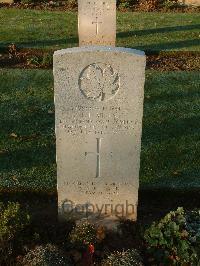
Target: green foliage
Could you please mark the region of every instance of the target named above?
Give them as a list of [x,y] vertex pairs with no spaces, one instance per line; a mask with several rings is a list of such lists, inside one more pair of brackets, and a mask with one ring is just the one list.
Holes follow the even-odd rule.
[[73,9],[77,8],[77,0],[68,0],[67,3],[69,8]]
[[28,214],[21,209],[19,204],[17,203],[10,202],[6,205],[1,202],[0,205],[0,266],[4,262],[8,262],[9,258],[13,251],[13,242],[16,238],[18,234],[22,231],[29,222],[30,218]]
[[138,4],[139,0],[118,0],[117,3],[117,5],[120,10],[123,9],[128,9],[132,7],[137,4]]
[[31,56],[31,57],[27,59],[27,64],[31,66],[42,67],[47,67],[52,66],[53,62],[53,57],[51,53],[44,53],[43,55],[39,56]]
[[77,225],[74,228],[70,234],[69,239],[70,237],[70,242],[77,247],[84,247],[89,245],[90,244],[95,244],[97,241],[97,237],[96,235],[97,233],[95,228],[94,225],[88,222],[84,222],[84,223]]
[[171,9],[180,7],[180,2],[177,0],[162,0],[160,6],[163,7],[168,8],[166,9]]
[[21,3],[24,4],[30,4],[35,2],[35,0],[21,0]]
[[43,3],[49,1],[47,0],[41,0],[43,1],[39,0],[15,0],[15,2],[19,2],[23,4],[37,4],[35,3],[39,4],[37,3]]
[[27,64],[30,65],[38,66],[38,68],[41,64],[41,59],[40,58],[36,56],[33,56],[27,59]]
[[42,63],[41,61],[42,66],[48,66],[46,67],[51,66],[52,66],[53,62],[53,57],[51,53],[45,53],[42,58]]
[[133,249],[130,249],[128,250],[120,252],[118,251],[112,253],[102,262],[102,266],[141,266],[143,265],[142,260],[137,250]]
[[199,261],[200,259],[200,210],[197,210],[189,212],[186,215],[186,228],[189,233],[189,239],[196,252],[198,257],[197,261]]
[[190,238],[190,234],[186,227],[187,222],[185,214],[183,208],[178,208],[177,211],[171,212],[162,219],[157,223],[154,222],[149,229],[147,229],[145,233],[144,238],[146,242],[147,251],[150,255],[152,260],[153,260],[157,263],[164,263],[164,265],[183,265],[187,263],[195,263],[196,259],[197,259],[197,255],[195,250],[191,244]]
[[68,266],[72,265],[72,264],[69,258],[64,256],[59,250],[56,246],[49,244],[45,245],[47,246],[38,246],[33,250],[32,250],[23,258],[22,265],[25,266],[55,266],[59,265],[64,266]]

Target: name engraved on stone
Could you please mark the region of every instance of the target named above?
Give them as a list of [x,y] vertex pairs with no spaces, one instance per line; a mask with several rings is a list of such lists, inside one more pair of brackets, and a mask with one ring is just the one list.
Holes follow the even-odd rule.
[[93,63],[84,68],[80,75],[79,80],[79,87],[81,91],[86,98],[91,100],[95,100],[101,102],[103,101],[107,101],[111,99],[116,95],[120,88],[120,78],[119,74],[115,71],[111,65],[102,63]]

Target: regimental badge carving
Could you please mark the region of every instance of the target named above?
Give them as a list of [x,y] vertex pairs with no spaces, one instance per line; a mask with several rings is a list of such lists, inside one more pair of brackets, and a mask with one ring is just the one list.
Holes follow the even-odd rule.
[[102,101],[107,101],[114,97],[116,95],[120,88],[120,78],[119,74],[115,71],[111,65],[102,63],[93,63],[84,68],[80,75],[79,80],[79,87],[84,96],[88,99],[97,101],[101,102]]

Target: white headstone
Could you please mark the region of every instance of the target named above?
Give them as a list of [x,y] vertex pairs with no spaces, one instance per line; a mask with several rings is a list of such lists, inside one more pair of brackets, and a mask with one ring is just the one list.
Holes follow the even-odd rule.
[[185,5],[192,6],[200,6],[200,0],[179,0],[179,2]]
[[11,4],[14,3],[14,0],[0,0],[0,4],[1,3]]
[[85,217],[89,219],[103,222],[123,218],[136,219],[137,215],[141,139],[142,125],[145,70],[145,57],[144,53],[136,50],[121,48],[95,47],[65,49],[55,52],[54,59],[55,98],[56,120],[58,187],[58,200],[60,217],[67,218],[81,218]]
[[79,31],[79,45],[81,46],[94,45],[115,46],[116,36],[116,0],[98,0],[94,1],[82,0],[78,0],[78,14],[79,21],[78,25]]

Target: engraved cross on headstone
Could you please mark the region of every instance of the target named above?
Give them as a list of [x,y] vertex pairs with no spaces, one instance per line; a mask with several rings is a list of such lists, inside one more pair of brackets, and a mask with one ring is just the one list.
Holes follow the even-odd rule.
[[[101,176],[101,150],[102,138],[96,138],[97,142],[97,147],[96,152],[85,152],[85,157],[87,157],[87,155],[92,154],[92,155],[96,155],[97,162],[96,165],[96,178],[102,177]],[[112,152],[111,152],[110,153],[111,158],[113,154]]]
[[101,24],[103,23],[98,21],[98,17],[96,17],[96,21],[94,22],[92,22],[92,24],[96,24],[96,35],[98,35],[99,31],[99,24]]
[[116,0],[96,0],[91,1],[85,0],[78,0],[78,17],[79,23],[78,21],[79,35],[79,45],[82,46],[96,45],[111,46],[115,46],[116,34]]
[[95,139],[97,140],[97,150],[96,154],[95,152],[85,152],[85,156],[87,156],[89,154],[95,154],[97,157],[96,174],[96,178],[100,177],[100,161],[101,157],[99,156],[101,156],[100,152],[101,146],[101,140],[103,139],[99,138]]

